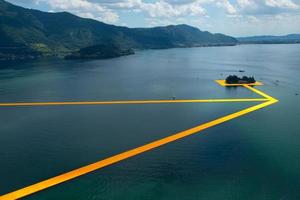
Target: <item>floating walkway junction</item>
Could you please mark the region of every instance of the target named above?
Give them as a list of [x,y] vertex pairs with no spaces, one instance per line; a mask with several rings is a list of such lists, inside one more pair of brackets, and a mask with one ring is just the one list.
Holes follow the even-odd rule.
[[215,119],[211,121],[174,134],[170,136],[166,137],[138,147],[96,162],[51,178],[0,196],[0,200],[16,200],[57,185],[71,180],[83,175],[119,162],[131,157],[135,156],[170,143],[200,132],[211,127],[215,126],[263,108],[278,102],[278,100],[255,88],[252,86],[260,86],[264,84],[258,82],[251,84],[226,84],[224,80],[217,80],[216,82],[222,86],[232,86],[243,87],[261,96],[263,98],[247,99],[203,99],[181,100],[148,100],[140,101],[142,100],[134,101],[109,101],[87,102],[24,102],[4,103],[0,103],[0,107],[31,106],[55,106],[78,105],[104,105],[127,104],[149,104],[172,103],[211,103],[226,102],[230,103],[239,102],[260,102],[259,104],[222,117]]

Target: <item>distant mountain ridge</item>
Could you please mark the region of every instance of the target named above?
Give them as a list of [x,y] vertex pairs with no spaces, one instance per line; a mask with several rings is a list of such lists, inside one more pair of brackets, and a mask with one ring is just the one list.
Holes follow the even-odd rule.
[[274,44],[279,43],[277,44],[284,43],[300,43],[300,34],[289,34],[287,35],[279,36],[265,35],[259,36],[243,37],[237,38],[240,43],[245,43],[262,44]]
[[186,25],[172,25],[163,27],[145,28],[130,28],[106,24],[92,19],[82,18],[66,12],[51,13],[19,7],[5,1],[0,0],[0,56],[19,57],[46,55],[52,55],[77,51],[82,48],[110,43],[115,44],[123,49],[155,49],[179,47],[213,46],[226,45],[235,45],[239,42],[235,38],[221,34],[213,34],[206,31],[201,31],[197,28]]

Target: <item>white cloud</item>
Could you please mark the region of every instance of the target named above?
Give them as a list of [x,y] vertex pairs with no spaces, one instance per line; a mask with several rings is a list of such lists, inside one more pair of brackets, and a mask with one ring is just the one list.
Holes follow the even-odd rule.
[[291,9],[299,9],[300,7],[300,6],[293,2],[294,1],[288,0],[266,0],[266,5],[272,7],[282,8]]
[[223,7],[228,14],[233,15],[237,14],[237,10],[228,0],[225,0],[221,1],[217,1],[217,6],[222,7]]
[[125,0],[118,2],[106,3],[107,6],[116,9],[131,9],[138,10],[142,11],[146,13],[151,17],[155,18],[156,17],[161,17],[166,18],[183,16],[187,16],[189,15],[193,16],[200,15],[198,16],[204,15],[206,14],[205,10],[201,5],[201,1],[197,0],[187,0],[183,1],[171,0],[161,0],[154,2],[151,3],[142,1],[143,0]]
[[199,3],[195,2],[187,4],[173,5],[164,1],[157,1],[159,2],[151,3],[144,3],[141,5],[141,9],[147,12],[148,12],[151,17],[166,17],[168,18],[173,17],[177,17],[190,15],[192,16],[201,15],[199,16],[204,15],[206,14],[205,10]]
[[239,8],[239,14],[244,15],[277,15],[281,13],[288,13],[300,11],[300,5],[296,3],[291,0],[237,0],[237,4]]
[[[29,8],[36,8],[55,12],[60,11],[67,11],[83,17],[91,18],[110,23],[121,25],[125,23],[132,27],[141,26],[149,26],[173,24],[184,23],[196,26],[202,29],[207,29],[213,32],[221,32],[236,35],[241,34],[262,33],[271,30],[275,33],[284,32],[300,32],[300,0],[7,0]],[[120,15],[123,19],[118,19]]]
[[255,1],[251,0],[237,0],[237,5],[241,7],[242,8],[246,8],[249,7],[247,8],[252,7],[250,8],[256,7],[256,5]]
[[[227,16],[235,17],[242,16],[256,16],[257,18],[261,15],[277,15],[283,13],[294,12],[300,10],[300,5],[290,0],[210,0],[158,0],[154,1],[136,0],[30,0],[38,4],[42,2],[48,4],[51,10],[57,10],[55,11],[65,10],[83,17],[87,17],[110,23],[116,23],[119,21],[119,17],[118,13],[122,11],[128,11],[128,13],[145,13],[151,18],[158,18],[159,20],[166,19],[170,20],[172,17],[174,22],[176,22],[176,18],[185,18],[211,16],[216,14],[211,12],[217,12],[224,11]],[[208,11],[206,7],[213,7],[213,9]]]
[[42,3],[47,3],[52,10],[62,10],[71,12],[78,15],[82,17],[92,18],[98,20],[110,23],[114,23],[118,21],[119,17],[117,13],[110,9],[97,3],[91,2],[87,0],[36,0],[38,4],[39,3],[44,2]]

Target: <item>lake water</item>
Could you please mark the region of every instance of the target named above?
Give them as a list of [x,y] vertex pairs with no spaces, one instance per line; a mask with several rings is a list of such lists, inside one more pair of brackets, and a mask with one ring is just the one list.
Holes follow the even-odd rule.
[[[67,61],[55,59],[48,59],[36,61],[0,62],[0,102],[91,101],[161,99],[172,99],[173,95],[178,99],[237,98],[257,98],[257,95],[243,88],[227,89],[215,84],[214,79],[223,79],[230,74],[240,74],[237,70],[245,70],[245,75],[252,75],[264,83],[259,89],[278,99],[279,103],[209,129],[194,135],[99,170],[24,198],[30,200],[51,200],[55,199],[72,200],[142,200],[161,199],[165,200],[224,199],[295,200],[300,198],[300,45],[245,45],[230,47],[195,48],[139,51],[134,55],[109,60],[89,61]],[[139,105],[117,105],[33,107],[0,107],[0,194],[4,194],[133,148],[256,104],[257,103],[198,103]]]

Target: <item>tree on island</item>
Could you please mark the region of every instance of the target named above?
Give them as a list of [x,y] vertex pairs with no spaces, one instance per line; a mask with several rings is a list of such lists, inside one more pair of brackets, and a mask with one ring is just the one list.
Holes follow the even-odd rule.
[[226,78],[226,83],[229,84],[249,84],[254,83],[257,81],[253,78],[255,77],[250,77],[244,76],[241,78],[237,77],[239,76],[233,75],[231,75]]

